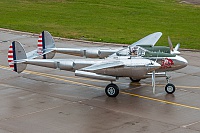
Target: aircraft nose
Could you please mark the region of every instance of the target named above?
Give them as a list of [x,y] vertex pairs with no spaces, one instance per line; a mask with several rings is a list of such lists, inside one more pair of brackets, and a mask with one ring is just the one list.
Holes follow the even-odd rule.
[[188,62],[185,58],[182,57],[177,55],[178,59],[181,63],[183,65],[187,66]]

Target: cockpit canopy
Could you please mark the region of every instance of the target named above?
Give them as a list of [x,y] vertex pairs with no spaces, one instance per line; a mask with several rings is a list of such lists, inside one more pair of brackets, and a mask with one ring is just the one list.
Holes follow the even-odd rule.
[[147,50],[139,46],[132,46],[134,47],[129,46],[128,48],[125,48],[121,50],[116,53],[118,57],[119,56],[125,56],[129,55],[134,56],[144,56],[146,51],[147,51]]

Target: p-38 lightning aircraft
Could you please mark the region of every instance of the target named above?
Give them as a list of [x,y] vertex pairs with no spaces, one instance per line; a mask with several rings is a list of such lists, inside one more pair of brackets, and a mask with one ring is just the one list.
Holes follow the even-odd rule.
[[[50,33],[48,31],[44,31],[39,35],[38,44],[38,53],[42,54],[44,59],[53,58],[54,54],[56,53],[60,53],[72,55],[85,57],[88,58],[107,58],[119,56],[133,56],[137,57],[137,56],[146,58],[151,60],[158,61],[161,66],[164,62],[166,63],[171,61],[166,59],[169,57],[177,57],[175,56],[181,53],[178,50],[180,46],[178,43],[174,49],[171,41],[169,37],[168,38],[168,42],[170,47],[162,46],[155,46],[156,43],[162,35],[162,33],[161,32],[157,32],[150,34],[127,47],[88,47],[68,48],[56,48],[55,45],[54,40]],[[167,76],[166,72],[168,71],[172,71],[175,69],[168,69],[172,66],[170,64],[167,69],[159,69],[159,71],[156,71],[156,75],[159,75],[159,77],[166,77],[168,84],[169,82],[169,76]],[[131,81],[134,82],[138,82],[142,79],[135,79],[132,77],[130,77]],[[49,54],[43,54],[45,52]],[[160,73],[160,72],[164,72],[165,73]]]
[[[16,41],[13,41],[10,46],[8,52],[8,58],[9,66],[16,72],[20,73],[26,69],[27,64],[29,64],[46,67],[63,70],[75,72],[75,75],[85,77],[111,81],[111,84],[107,85],[105,89],[106,94],[110,97],[115,97],[119,94],[119,89],[117,85],[112,82],[117,80],[120,77],[131,77],[134,79],[142,79],[147,77],[147,75],[151,73],[152,77],[152,86],[154,94],[155,92],[155,72],[163,72],[176,70],[184,67],[187,65],[187,61],[183,58],[177,55],[171,56],[164,56],[160,54],[156,54],[156,56],[148,56],[149,58],[144,58],[143,56],[139,56],[139,54],[144,55],[149,54],[149,51],[137,45],[137,56],[126,55],[124,56],[123,54],[124,49],[122,49],[107,58],[103,59],[93,59],[89,58],[79,59],[52,59],[55,53],[53,51],[55,50],[48,49],[55,45],[53,39],[49,39],[43,36],[41,41],[37,42],[45,42],[46,46],[45,48],[43,44],[41,48],[43,49],[39,48],[30,52],[26,53],[21,43]],[[166,92],[172,94],[175,90],[175,85],[168,83],[165,88]],[[44,59],[34,59],[42,55]],[[134,50],[129,49],[132,54]],[[40,46],[38,43],[38,47]]]

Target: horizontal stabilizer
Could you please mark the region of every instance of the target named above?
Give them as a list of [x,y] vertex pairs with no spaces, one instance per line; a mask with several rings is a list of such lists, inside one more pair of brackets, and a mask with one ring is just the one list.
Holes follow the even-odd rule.
[[38,50],[32,50],[34,51],[31,51],[27,53],[26,52],[27,59],[33,59],[38,57],[42,55],[39,55],[37,51]]

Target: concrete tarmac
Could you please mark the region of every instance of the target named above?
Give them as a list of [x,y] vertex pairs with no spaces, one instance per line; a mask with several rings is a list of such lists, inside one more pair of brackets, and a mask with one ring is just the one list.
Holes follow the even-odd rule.
[[[0,29],[0,34],[0,120],[0,133],[130,133],[196,133],[200,132],[200,64],[199,60],[200,56],[200,52],[181,51],[181,55],[187,59],[189,64],[186,68],[176,71],[168,73],[171,77],[171,82],[176,85],[176,92],[173,94],[167,94],[164,89],[166,82],[165,78],[156,78],[156,94],[152,94],[151,80],[150,78],[142,80],[138,83],[131,83],[129,78],[122,78],[115,83],[120,87],[120,94],[115,98],[108,98],[104,92],[105,86],[110,82],[84,78],[75,77],[73,72],[62,71],[53,69],[28,65],[27,70],[20,74],[11,71],[7,62],[7,51],[10,44],[13,40],[19,41],[23,44],[26,51],[30,51],[36,49],[37,41],[37,35],[12,31]],[[104,46],[107,44],[85,42],[70,40],[65,40],[56,39],[56,46],[61,47],[94,46]],[[73,56],[57,54],[55,58],[79,58]]]

